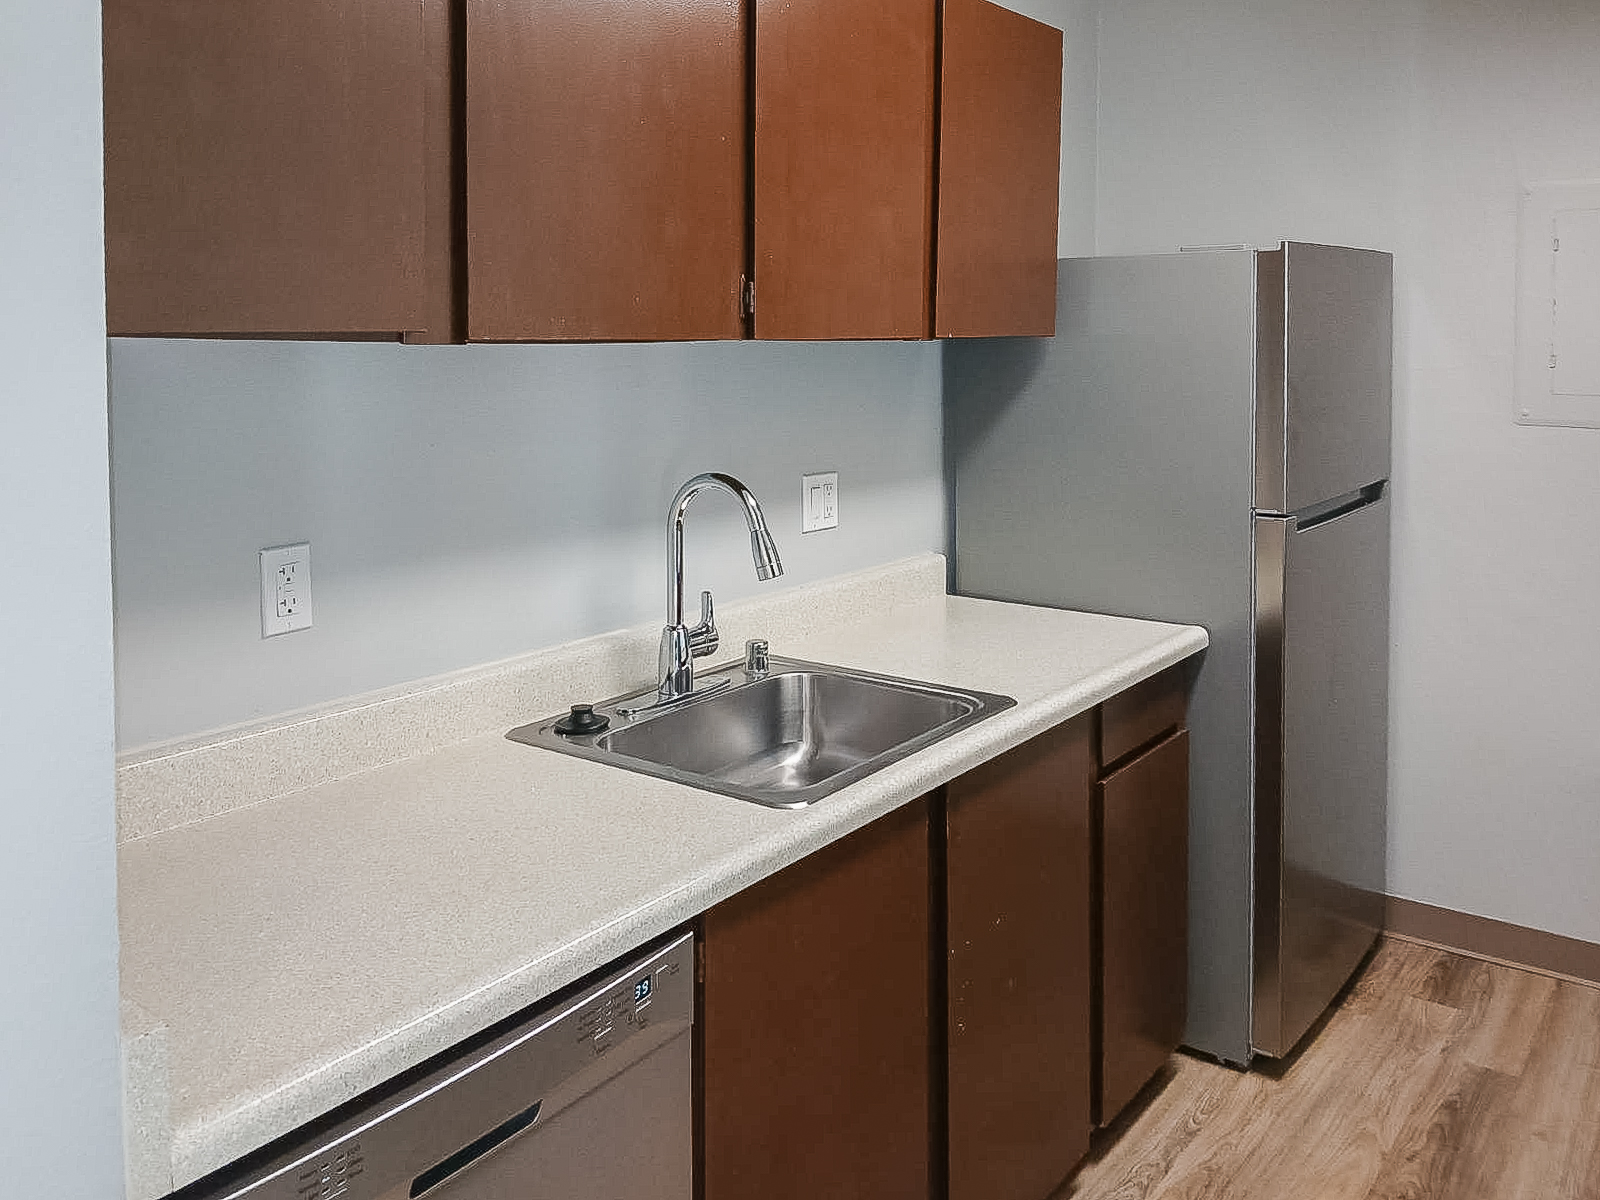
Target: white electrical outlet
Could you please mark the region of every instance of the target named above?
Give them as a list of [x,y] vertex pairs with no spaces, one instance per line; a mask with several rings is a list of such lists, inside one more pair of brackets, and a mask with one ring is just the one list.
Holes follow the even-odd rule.
[[310,546],[308,542],[263,549],[260,552],[261,620],[263,638],[312,627]]
[[802,533],[834,528],[838,527],[838,472],[804,474],[802,481]]

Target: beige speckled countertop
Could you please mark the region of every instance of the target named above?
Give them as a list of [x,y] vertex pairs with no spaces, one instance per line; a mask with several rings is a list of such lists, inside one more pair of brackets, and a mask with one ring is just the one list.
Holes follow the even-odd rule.
[[[1016,706],[799,811],[779,811],[506,741],[505,727],[649,681],[651,630],[631,631],[274,726],[139,756],[119,768],[129,830],[119,860],[129,1130],[130,1200],[146,1200],[201,1177],[533,1002],[822,846],[1205,646],[1203,629],[943,596],[943,559],[928,556],[744,605],[724,614],[725,647],[767,632],[774,653],[1009,694]],[[229,774],[261,760],[286,773],[286,796],[218,799]],[[456,740],[420,738],[412,756],[395,758],[383,732],[445,725]]]

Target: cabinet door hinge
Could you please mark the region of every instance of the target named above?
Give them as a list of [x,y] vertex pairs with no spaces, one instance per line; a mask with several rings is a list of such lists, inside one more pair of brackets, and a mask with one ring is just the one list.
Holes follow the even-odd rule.
[[755,280],[751,277],[741,275],[739,293],[741,317],[752,317],[755,312]]

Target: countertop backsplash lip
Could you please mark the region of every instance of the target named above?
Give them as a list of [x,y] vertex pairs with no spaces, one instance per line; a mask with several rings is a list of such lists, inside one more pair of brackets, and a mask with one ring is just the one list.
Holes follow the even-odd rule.
[[[480,735],[549,716],[573,702],[620,694],[653,684],[660,625],[643,624],[275,716],[120,753],[116,772],[118,845],[442,749]],[[945,555],[933,551],[813,583],[759,593],[718,608],[725,658],[739,650],[747,637],[767,637],[779,654],[789,632],[832,619],[845,619],[866,604],[879,611],[944,595],[947,576]]]

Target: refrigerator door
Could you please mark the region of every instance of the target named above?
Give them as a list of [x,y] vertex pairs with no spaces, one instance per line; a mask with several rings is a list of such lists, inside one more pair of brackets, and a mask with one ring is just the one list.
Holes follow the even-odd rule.
[[1392,337],[1392,256],[1380,252],[1289,242],[1277,251],[1258,253],[1257,404],[1255,510],[1289,514],[1389,477]]
[[1381,925],[1385,884],[1389,539],[1389,509],[1385,484],[1375,484],[1351,497],[1288,517],[1258,517],[1256,523],[1256,603],[1257,765],[1255,979],[1252,1043],[1256,1051],[1279,1057],[1289,1052],[1321,1015],[1371,947]]

